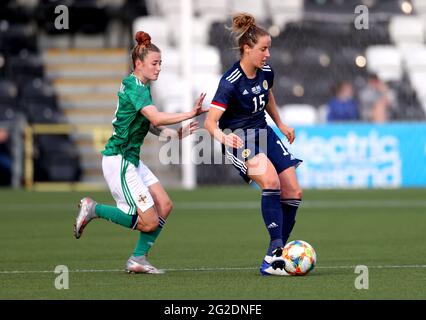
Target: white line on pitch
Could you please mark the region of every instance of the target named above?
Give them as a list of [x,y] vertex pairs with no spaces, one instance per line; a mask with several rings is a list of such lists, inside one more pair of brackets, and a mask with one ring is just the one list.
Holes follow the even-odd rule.
[[[306,208],[324,208],[331,209],[354,208],[426,208],[426,201],[420,200],[361,200],[336,200],[332,201],[324,200],[306,200],[302,201],[301,207]],[[260,209],[260,201],[232,201],[225,202],[203,201],[187,201],[176,201],[174,207],[177,209],[191,210],[210,209]],[[60,203],[40,203],[36,204],[24,203],[15,203],[11,204],[3,203],[0,207],[3,210],[41,209],[59,209],[63,210],[68,204]],[[69,202],[70,207],[74,205]]]
[[[167,268],[162,270],[175,272],[184,271],[220,271],[251,270],[255,270],[259,267],[218,267],[214,268],[208,267],[202,267],[198,268]],[[426,265],[385,265],[369,266],[367,265],[368,268],[375,269],[392,269],[417,268],[421,269],[426,268]],[[69,272],[76,273],[91,273],[114,272],[124,272],[124,269],[78,269],[74,270],[69,270]],[[45,273],[54,273],[54,270],[16,270],[14,271],[0,271],[0,274],[22,274]],[[357,265],[352,265],[350,266],[317,266],[316,269],[354,269]]]

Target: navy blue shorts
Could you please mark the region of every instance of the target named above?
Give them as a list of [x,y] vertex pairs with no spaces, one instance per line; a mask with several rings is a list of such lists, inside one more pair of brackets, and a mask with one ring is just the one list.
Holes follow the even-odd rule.
[[249,184],[251,181],[247,174],[247,168],[245,164],[246,161],[251,159],[256,155],[260,153],[264,153],[274,166],[278,174],[279,174],[286,169],[293,166],[296,167],[302,162],[302,160],[295,158],[287,149],[281,140],[271,128],[268,125],[266,129],[257,129],[237,130],[233,133],[237,135],[244,141],[244,148],[237,149],[222,145],[222,151],[226,158],[231,161],[233,165],[239,172],[242,178]]

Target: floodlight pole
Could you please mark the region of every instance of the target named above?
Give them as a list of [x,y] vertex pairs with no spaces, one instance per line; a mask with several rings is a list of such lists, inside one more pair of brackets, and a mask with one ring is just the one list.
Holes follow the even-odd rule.
[[[181,26],[180,49],[182,65],[182,74],[185,90],[183,94],[183,105],[186,110],[190,110],[193,105],[193,89],[192,66],[192,31],[193,25],[192,21],[193,17],[193,0],[180,0],[182,9],[181,14]],[[195,165],[191,159],[192,155],[193,138],[190,136],[182,140],[182,186],[186,189],[194,189],[196,186],[196,170]],[[191,122],[188,119],[185,124]]]

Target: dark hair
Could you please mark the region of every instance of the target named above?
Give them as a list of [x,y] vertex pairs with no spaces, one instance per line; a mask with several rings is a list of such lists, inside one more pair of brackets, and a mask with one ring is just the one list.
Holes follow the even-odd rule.
[[259,37],[269,35],[267,31],[260,27],[256,25],[255,19],[252,15],[245,13],[240,13],[233,16],[231,30],[234,36],[241,55],[244,53],[244,45],[248,45],[252,49],[258,41]]
[[379,76],[376,74],[378,73],[370,72],[367,75],[367,79],[370,80],[380,80]]
[[330,90],[332,95],[335,96],[336,96],[341,92],[342,88],[346,85],[352,86],[351,82],[347,80],[338,80],[335,84],[331,86]]
[[151,42],[151,38],[149,34],[145,32],[141,31],[138,31],[135,36],[135,41],[136,39],[137,44],[133,47],[131,55],[132,56],[133,68],[135,68],[136,64],[136,60],[140,60],[143,61],[146,56],[150,51],[157,52],[161,52],[159,48],[154,44]]

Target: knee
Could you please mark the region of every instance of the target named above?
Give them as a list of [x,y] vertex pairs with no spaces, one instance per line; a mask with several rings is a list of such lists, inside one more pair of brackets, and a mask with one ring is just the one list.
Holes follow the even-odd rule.
[[149,222],[144,225],[142,231],[147,233],[155,231],[158,227],[159,226],[159,222],[158,217],[157,219]]
[[296,189],[295,192],[295,198],[298,199],[302,199],[303,193],[302,189],[300,187]]
[[163,211],[167,217],[169,215],[173,208],[173,204],[172,200],[168,199],[168,200],[163,203],[165,204],[162,204],[163,210]]
[[[152,216],[144,218],[141,218],[141,215],[139,215],[139,221],[137,227],[138,230],[143,232],[147,232],[147,233],[155,231],[158,228],[159,224],[159,220],[158,216]],[[145,213],[142,213],[142,217],[144,214]]]
[[275,178],[266,178],[265,180],[264,178],[262,189],[280,189],[280,184],[279,179]]
[[303,195],[303,192],[301,188],[299,187],[289,190],[282,190],[281,194],[282,198],[287,199],[302,199]]

